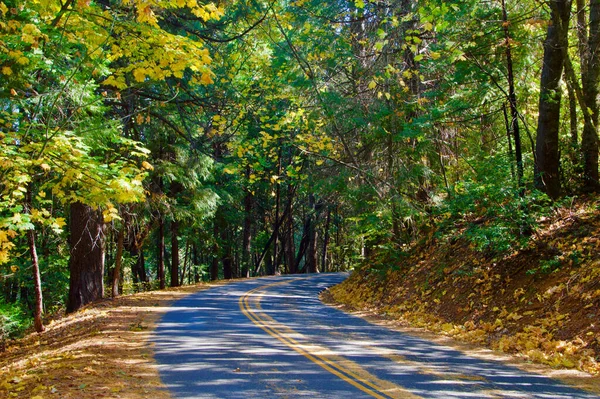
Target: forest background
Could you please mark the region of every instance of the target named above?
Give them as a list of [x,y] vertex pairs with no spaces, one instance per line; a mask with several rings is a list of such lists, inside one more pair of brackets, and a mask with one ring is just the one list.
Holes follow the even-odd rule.
[[[541,220],[580,194],[593,195],[598,191],[598,93],[600,37],[600,1],[410,0],[392,1],[230,1],[200,4],[195,0],[5,0],[0,3],[0,175],[0,340],[15,337],[32,323],[37,331],[44,330],[44,316],[65,309],[68,313],[105,296],[212,280],[269,274],[348,270],[362,263],[382,277],[390,270],[412,270],[404,261],[416,242],[461,239],[490,262],[529,245]],[[531,273],[548,274],[561,267],[563,258],[582,258],[578,250],[546,260]]]

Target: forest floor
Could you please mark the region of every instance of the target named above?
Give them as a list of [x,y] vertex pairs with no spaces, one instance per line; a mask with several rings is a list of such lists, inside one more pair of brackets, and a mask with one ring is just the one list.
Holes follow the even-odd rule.
[[571,373],[573,383],[600,392],[600,200],[584,200],[556,210],[553,215],[542,220],[528,247],[499,257],[477,251],[459,234],[442,238],[434,236],[413,248],[405,259],[380,267],[366,265],[341,284],[329,290],[327,296],[348,310],[357,310],[371,317],[398,327],[449,337],[455,343],[490,348],[496,353],[510,354],[520,358],[522,364],[545,365],[539,370],[560,369],[580,370],[586,373]]
[[107,299],[91,305],[73,314],[57,318],[46,326],[46,331],[40,334],[32,333],[21,339],[10,342],[5,352],[0,353],[0,398],[57,399],[125,398],[130,399],[169,399],[170,395],[161,383],[153,357],[153,352],[148,340],[155,324],[172,302],[190,293],[209,286],[200,285],[124,296],[114,299]]

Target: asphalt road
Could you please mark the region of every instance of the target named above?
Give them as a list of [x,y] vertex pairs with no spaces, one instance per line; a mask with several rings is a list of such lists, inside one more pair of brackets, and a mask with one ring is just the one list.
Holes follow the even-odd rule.
[[318,299],[318,293],[327,287],[342,281],[347,275],[341,273],[263,278],[242,281],[197,292],[175,303],[159,324],[153,337],[161,378],[175,398],[263,399],[274,398],[400,398],[404,399],[419,398],[542,398],[587,399],[600,397],[576,390],[546,377],[526,373],[498,362],[475,359],[455,350],[415,337],[370,324],[364,320],[323,304]]

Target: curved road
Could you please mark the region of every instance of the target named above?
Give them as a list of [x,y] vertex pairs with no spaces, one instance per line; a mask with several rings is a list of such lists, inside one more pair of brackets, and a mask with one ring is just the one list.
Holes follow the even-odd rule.
[[527,373],[500,363],[471,358],[455,350],[418,338],[374,325],[321,303],[317,298],[320,291],[345,279],[346,273],[261,278],[236,282],[195,293],[175,303],[159,324],[153,337],[161,378],[175,398],[237,399],[300,398],[386,398],[439,398],[540,398],[589,399],[597,396],[573,389],[546,377]]

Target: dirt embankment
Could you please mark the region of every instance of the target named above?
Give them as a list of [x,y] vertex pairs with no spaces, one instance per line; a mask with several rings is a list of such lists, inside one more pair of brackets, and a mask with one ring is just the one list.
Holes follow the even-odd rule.
[[528,248],[509,254],[500,259],[494,259],[474,250],[465,239],[435,239],[414,249],[411,256],[399,264],[378,268],[367,265],[344,283],[330,290],[335,301],[358,310],[365,310],[407,326],[420,327],[467,342],[524,357],[529,361],[545,364],[555,368],[572,368],[600,376],[600,212],[590,203],[557,211],[555,216],[544,220]]

